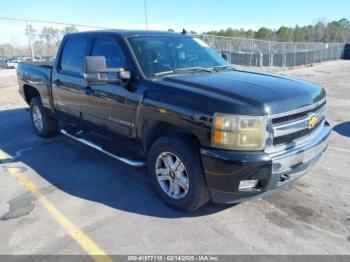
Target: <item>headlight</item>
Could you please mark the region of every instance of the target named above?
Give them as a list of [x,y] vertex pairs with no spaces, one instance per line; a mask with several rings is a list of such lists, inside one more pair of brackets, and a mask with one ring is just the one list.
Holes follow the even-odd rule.
[[241,151],[256,151],[263,150],[265,145],[266,133],[266,125],[264,117],[256,116],[244,116],[216,113],[214,115],[212,129],[212,146],[218,148]]

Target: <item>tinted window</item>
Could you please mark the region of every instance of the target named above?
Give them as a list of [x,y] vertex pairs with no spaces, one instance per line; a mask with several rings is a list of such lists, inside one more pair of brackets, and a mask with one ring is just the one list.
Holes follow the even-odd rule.
[[106,39],[99,39],[95,42],[94,47],[92,53],[93,56],[103,56],[107,59],[106,60],[107,67],[120,67],[125,68],[126,66],[126,60],[124,55],[120,47],[115,41]]
[[84,60],[88,46],[88,39],[68,39],[64,46],[63,52],[61,60],[61,66],[60,64],[61,69],[67,71],[77,73],[81,73],[83,72],[84,64]]
[[217,52],[202,41],[196,38],[177,36],[137,36],[128,38],[140,65],[145,75],[150,77],[158,73],[163,72],[171,71],[176,69],[196,67],[212,68],[216,66],[228,65],[228,62],[223,59]]

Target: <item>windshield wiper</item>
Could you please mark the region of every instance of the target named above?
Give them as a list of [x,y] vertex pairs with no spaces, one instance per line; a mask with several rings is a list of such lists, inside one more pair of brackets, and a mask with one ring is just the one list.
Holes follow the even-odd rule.
[[230,69],[231,70],[235,70],[235,68],[233,66],[229,65],[221,65],[213,67],[213,70],[217,71],[218,73],[218,71]]
[[200,72],[213,72],[213,70],[209,68],[199,67],[190,67],[186,68],[179,68],[168,71],[160,72],[153,74],[153,76],[162,76],[171,74],[182,73]]

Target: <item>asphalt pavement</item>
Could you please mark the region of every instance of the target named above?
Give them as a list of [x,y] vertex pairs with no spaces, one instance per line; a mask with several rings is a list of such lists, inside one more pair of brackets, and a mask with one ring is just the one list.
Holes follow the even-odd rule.
[[0,254],[121,254],[346,254],[350,254],[350,61],[335,61],[304,68],[281,72],[321,84],[326,88],[328,95],[328,119],[334,127],[329,147],[316,166],[306,175],[293,184],[265,198],[234,205],[219,205],[211,203],[194,213],[183,213],[165,206],[155,192],[144,168],[132,168],[61,135],[48,139],[39,138],[34,132],[25,103],[18,97],[15,70],[0,70]]

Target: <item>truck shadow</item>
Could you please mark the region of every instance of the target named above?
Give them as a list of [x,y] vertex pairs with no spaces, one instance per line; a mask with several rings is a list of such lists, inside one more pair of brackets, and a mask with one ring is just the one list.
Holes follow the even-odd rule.
[[339,134],[343,136],[350,137],[350,121],[346,122],[344,122],[337,125],[333,127],[333,131],[334,131]]
[[210,203],[196,212],[186,213],[175,210],[165,205],[157,195],[145,168],[133,168],[125,165],[87,147],[60,135],[47,139],[40,138],[35,134],[30,122],[28,113],[23,109],[0,111],[0,149],[15,157],[7,161],[21,164],[27,168],[26,172],[34,172],[33,176],[38,175],[59,190],[76,197],[105,205],[118,210],[149,216],[168,218],[174,218],[204,216],[219,212],[231,207],[233,205],[221,205]]

